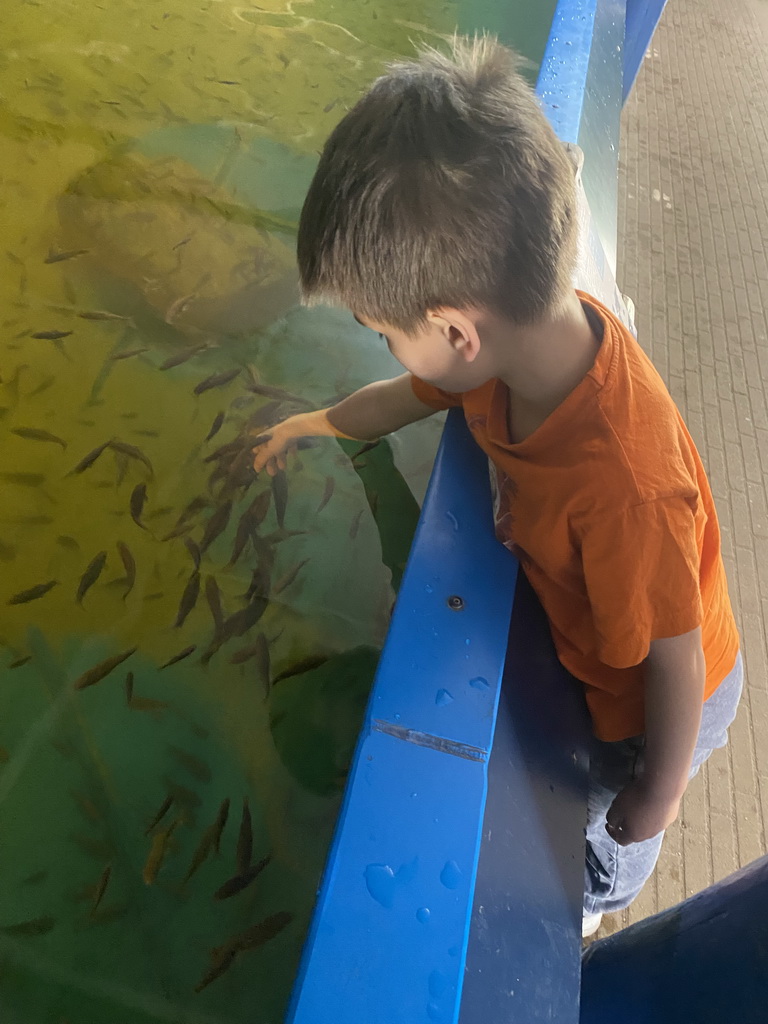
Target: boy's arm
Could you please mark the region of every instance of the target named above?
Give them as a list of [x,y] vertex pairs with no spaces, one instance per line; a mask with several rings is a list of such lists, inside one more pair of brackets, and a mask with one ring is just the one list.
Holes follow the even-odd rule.
[[646,728],[643,775],[624,788],[616,797],[607,815],[607,831],[622,846],[650,838],[671,824],[677,817],[680,801],[685,790],[701,719],[706,669],[700,627],[680,636],[652,641],[649,654],[644,664]]
[[254,453],[254,468],[257,472],[265,468],[270,475],[285,468],[287,454],[294,450],[299,439],[306,437],[328,435],[357,440],[374,440],[411,423],[432,415],[436,410],[418,399],[414,393],[411,375],[407,373],[392,379],[375,382],[360,389],[330,408],[295,415],[277,424],[258,438]]

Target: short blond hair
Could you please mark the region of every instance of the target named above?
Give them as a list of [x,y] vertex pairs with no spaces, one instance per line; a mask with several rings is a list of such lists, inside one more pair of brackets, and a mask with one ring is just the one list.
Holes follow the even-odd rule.
[[425,46],[414,61],[393,63],[339,123],[326,142],[302,210],[298,238],[298,258],[303,302],[346,306],[360,316],[412,333],[424,324],[428,309],[485,307],[520,325],[539,321],[559,306],[570,287],[576,248],[576,203],[573,169],[529,85],[518,72],[519,58],[489,35],[469,39],[455,37],[450,55]]

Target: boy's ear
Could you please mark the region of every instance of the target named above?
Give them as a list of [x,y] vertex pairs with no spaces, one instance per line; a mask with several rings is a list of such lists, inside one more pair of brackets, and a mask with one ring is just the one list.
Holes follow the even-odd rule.
[[470,312],[448,308],[443,308],[439,310],[428,311],[427,316],[429,323],[440,331],[445,339],[451,346],[456,354],[467,362],[473,362],[480,350],[480,340],[475,316]]

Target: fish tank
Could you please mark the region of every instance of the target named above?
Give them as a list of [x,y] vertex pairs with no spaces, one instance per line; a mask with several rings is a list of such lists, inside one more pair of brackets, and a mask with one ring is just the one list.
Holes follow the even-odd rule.
[[260,4],[134,0],[123,5],[6,0],[0,78],[3,272],[0,276],[0,888],[0,1017],[9,1024],[247,1024],[277,1024],[283,1019],[345,785],[345,779],[440,436],[439,415],[372,445],[324,438],[303,448],[276,478],[252,473],[251,439],[291,413],[328,405],[368,382],[401,372],[381,341],[342,310],[300,308],[293,247],[301,204],[325,137],[390,60],[413,54],[415,44],[448,45],[453,32],[489,29],[518,49],[532,84],[544,50],[555,2],[388,2],[373,0],[260,0]]

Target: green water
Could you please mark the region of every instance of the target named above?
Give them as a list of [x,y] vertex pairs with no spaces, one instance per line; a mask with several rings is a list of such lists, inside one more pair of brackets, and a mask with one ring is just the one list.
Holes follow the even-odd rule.
[[[341,797],[347,768],[438,439],[439,419],[417,425],[369,452],[328,440],[299,454],[277,489],[248,472],[243,438],[309,403],[316,406],[399,369],[375,336],[340,311],[300,309],[294,299],[293,230],[322,140],[388,58],[411,52],[410,40],[443,41],[456,27],[482,26],[471,4],[259,0],[259,4],[138,0],[118,5],[6,0],[0,70],[0,328],[0,1018],[9,1024],[142,1024],[156,1021],[277,1023],[283,1016]],[[541,54],[553,3],[492,7],[486,22],[527,55],[532,76]],[[91,686],[86,672],[122,653],[128,657]]]

